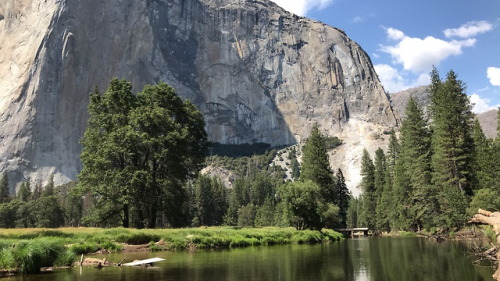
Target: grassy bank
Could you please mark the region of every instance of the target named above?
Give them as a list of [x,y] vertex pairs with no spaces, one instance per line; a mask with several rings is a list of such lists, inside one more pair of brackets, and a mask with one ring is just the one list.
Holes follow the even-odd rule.
[[40,271],[41,267],[70,265],[79,255],[97,252],[97,251],[114,252],[126,249],[127,245],[147,245],[148,250],[172,250],[226,248],[297,243],[298,244],[331,242],[341,240],[343,235],[332,230],[314,231],[308,230],[300,231],[290,228],[246,228],[214,227],[212,228],[165,229],[148,229],[144,230],[115,228],[111,229],[89,228],[32,229],[0,229],[0,269],[15,269],[22,273],[34,273]]

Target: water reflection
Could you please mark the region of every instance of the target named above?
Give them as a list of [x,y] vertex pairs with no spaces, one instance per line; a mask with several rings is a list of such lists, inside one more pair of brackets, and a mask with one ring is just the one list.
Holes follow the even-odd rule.
[[143,253],[132,253],[106,256],[109,260],[118,261],[124,258],[128,260],[149,258],[155,256],[163,257],[167,261],[156,264],[159,267],[147,268],[105,268],[101,269],[89,268],[75,268],[54,273],[4,279],[9,281],[18,280],[36,281],[55,280],[102,280],[106,281],[191,280],[196,281],[229,280],[233,281],[274,280],[282,280],[286,281],[305,280],[317,281],[322,280],[353,280],[357,281],[382,280],[451,280],[455,281],[492,280],[493,269],[473,266],[464,246],[458,243],[448,242],[440,244],[417,238],[366,238],[364,239],[351,239],[327,245],[298,245],[250,248],[218,251]]

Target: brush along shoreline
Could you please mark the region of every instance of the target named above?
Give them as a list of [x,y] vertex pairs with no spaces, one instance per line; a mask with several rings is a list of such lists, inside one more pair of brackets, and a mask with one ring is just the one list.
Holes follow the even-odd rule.
[[[114,253],[115,252],[148,251],[179,250],[216,249],[292,244],[311,244],[335,242],[343,239],[342,234],[326,228],[320,231],[312,230],[303,230],[299,231],[292,228],[279,228],[275,227],[263,228],[213,227],[201,227],[199,228],[171,229],[136,229],[114,228],[109,229],[95,228],[26,229],[0,229],[0,276],[35,273],[45,270],[53,270],[53,268],[72,266],[76,264],[93,266],[89,259],[87,264],[81,255]],[[108,261],[109,266],[115,264]]]

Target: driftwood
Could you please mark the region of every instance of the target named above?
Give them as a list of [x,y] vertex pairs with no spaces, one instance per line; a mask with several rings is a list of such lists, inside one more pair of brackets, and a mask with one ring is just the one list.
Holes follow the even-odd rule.
[[494,280],[500,281],[500,264],[498,264],[500,260],[500,251],[498,251],[498,246],[500,246],[500,212],[491,212],[479,209],[477,215],[476,213],[468,223],[480,224],[484,224],[492,226],[497,238],[497,261],[498,267],[497,265],[497,270],[493,276]]

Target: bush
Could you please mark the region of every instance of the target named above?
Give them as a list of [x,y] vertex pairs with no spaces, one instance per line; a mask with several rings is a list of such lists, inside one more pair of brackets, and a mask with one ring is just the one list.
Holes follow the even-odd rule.
[[137,245],[146,244],[152,241],[156,242],[160,240],[160,236],[155,234],[141,232],[137,232],[135,233],[121,234],[116,237],[116,241],[133,245]]
[[80,243],[71,245],[70,247],[70,251],[75,254],[78,255],[92,253],[93,253],[100,249],[99,248],[95,243],[83,242],[85,243]]
[[22,241],[16,244],[12,249],[12,256],[14,260],[15,267],[18,268],[21,273],[35,273],[40,272],[41,267],[49,267],[54,265],[56,260],[66,254],[66,248],[55,240],[44,238],[34,240],[28,241]]

